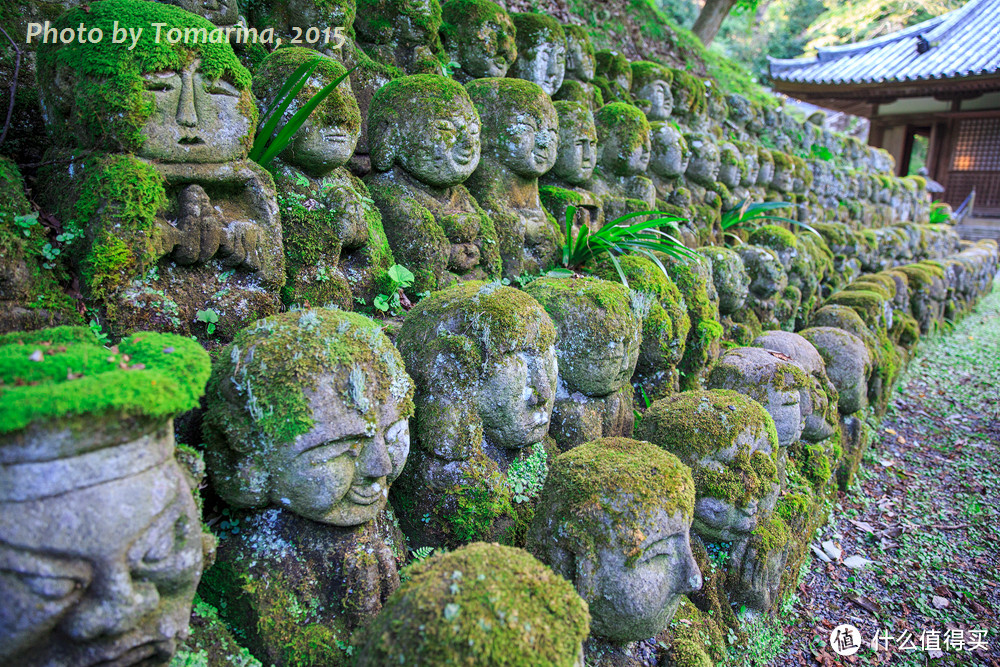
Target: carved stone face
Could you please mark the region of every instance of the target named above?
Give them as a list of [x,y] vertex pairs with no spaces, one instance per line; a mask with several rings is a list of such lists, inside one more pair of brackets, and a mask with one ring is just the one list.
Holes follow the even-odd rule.
[[326,373],[317,379],[318,390],[309,398],[315,427],[286,446],[276,447],[267,467],[273,471],[272,502],[315,521],[344,526],[362,524],[374,518],[385,507],[390,483],[400,474],[408,455],[410,443],[408,421],[394,400],[379,403],[375,396],[366,399],[376,412],[375,424],[359,412],[355,404],[345,401],[334,376]]
[[672,126],[666,123],[657,123],[653,128],[651,147],[651,156],[649,167],[652,171],[661,177],[671,179],[676,178],[684,174],[688,167],[691,156],[681,134]]
[[505,128],[501,128],[510,138],[499,147],[501,160],[514,172],[526,178],[537,177],[549,171],[556,162],[559,143],[558,124],[557,117],[549,104],[548,109],[524,110],[514,114]]
[[770,185],[772,181],[774,173],[774,163],[770,160],[762,160],[757,174],[756,185],[766,187]]
[[[138,473],[35,500],[0,504],[0,590],[4,590],[4,603],[0,613],[0,658],[5,664],[114,665],[167,665],[176,647],[178,634],[187,628],[192,600],[202,567],[201,522],[187,483],[171,454],[165,461]],[[78,456],[100,469],[123,463],[113,453],[136,442]],[[74,464],[73,457],[52,463],[49,480]],[[168,455],[174,446],[170,437]],[[139,443],[145,453],[150,449]]]
[[354,0],[318,3],[314,0],[286,0],[285,4],[288,17],[288,26],[300,26],[304,29],[311,26],[324,27],[342,27],[349,26],[353,23],[356,13],[356,4]]
[[602,162],[609,171],[617,175],[624,176],[639,174],[645,171],[650,164],[652,144],[648,133],[635,142],[626,143],[627,139],[616,133],[611,133],[601,148]]
[[672,112],[674,103],[669,84],[665,81],[656,79],[647,83],[634,93],[637,104],[644,112],[650,121],[660,121],[669,119]]
[[[592,114],[583,104],[575,103],[561,102],[556,105],[559,112],[559,143],[557,159],[553,167],[553,173],[562,180],[570,184],[579,185],[589,180],[596,166],[597,134]],[[570,108],[571,103],[574,108]]]
[[563,82],[566,68],[566,47],[564,43],[548,42],[531,46],[523,51],[518,49],[518,76],[539,85],[547,95],[552,95],[559,89]]
[[450,108],[444,108],[437,112],[428,111],[421,113],[415,108],[416,113],[403,117],[399,134],[400,148],[397,154],[397,160],[405,170],[421,181],[434,186],[445,187],[463,182],[476,170],[480,156],[480,123],[476,111],[468,100],[456,99]]
[[242,140],[251,132],[251,119],[240,107],[249,103],[249,91],[240,91],[224,80],[210,81],[197,71],[198,60],[181,70],[171,70],[143,75],[146,89],[153,94],[155,108],[142,131],[146,139],[136,155],[166,162],[223,162],[242,158],[247,150]]
[[713,247],[704,249],[704,253],[712,260],[713,281],[719,297],[719,309],[721,314],[729,314],[737,312],[744,307],[749,293],[750,280],[740,255],[730,249]]
[[553,346],[541,354],[523,351],[506,354],[490,366],[489,371],[476,389],[475,400],[486,438],[496,446],[519,449],[542,441],[547,433],[554,403],[557,377],[556,353]]
[[721,164],[718,148],[704,136],[687,141],[692,152],[692,156],[686,174],[688,179],[705,187],[709,187],[717,181]]
[[565,77],[584,82],[590,82],[595,77],[596,60],[593,49],[572,31],[567,30],[566,71]]
[[300,128],[286,152],[292,163],[311,171],[326,171],[346,164],[353,154],[359,137],[359,130],[340,124],[325,124],[311,116]]
[[450,44],[452,56],[461,66],[465,73],[474,78],[504,77],[517,56],[517,52],[514,37],[515,31],[513,23],[505,12],[477,25],[460,25],[454,45]]
[[690,548],[690,520],[678,510],[672,516],[660,508],[639,529],[646,538],[639,547],[640,553],[631,568],[626,563],[625,546],[635,542],[626,535],[615,533],[607,545],[599,546],[593,559],[584,556],[579,559],[577,570],[586,573],[581,579],[590,580],[590,590],[580,591],[590,606],[593,634],[611,638],[619,636],[622,628],[628,628],[630,636],[653,636],[665,628],[676,611],[681,596],[701,588],[702,578]]
[[[239,16],[239,10],[236,2],[229,0],[175,0],[169,4],[174,4],[189,12],[202,16],[214,24],[220,26],[232,25],[237,23]],[[297,25],[315,25],[312,23],[302,23]]]

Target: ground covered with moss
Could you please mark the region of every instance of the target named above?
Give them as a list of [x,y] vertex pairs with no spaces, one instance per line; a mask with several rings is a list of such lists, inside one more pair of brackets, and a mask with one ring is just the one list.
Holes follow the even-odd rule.
[[[830,522],[812,543],[831,563],[814,553],[802,576],[796,595],[785,606],[781,618],[760,637],[784,635],[784,645],[763,651],[758,664],[791,665],[891,664],[896,665],[1000,665],[1000,572],[996,546],[1000,521],[1000,284],[970,315],[941,335],[923,341],[898,386],[851,490],[840,498]],[[828,644],[832,629],[843,622],[859,628],[865,646],[852,658],[839,658]],[[889,634],[888,650],[872,651],[869,645],[876,631]],[[982,648],[970,652],[973,630],[986,630]],[[856,555],[871,562],[851,561]],[[941,647],[934,650],[935,632]]]

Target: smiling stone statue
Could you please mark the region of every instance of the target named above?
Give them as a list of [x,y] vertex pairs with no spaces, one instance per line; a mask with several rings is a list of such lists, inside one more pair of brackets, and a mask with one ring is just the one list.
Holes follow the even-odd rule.
[[451,60],[460,66],[452,73],[456,79],[463,83],[473,79],[493,77],[504,77],[517,57],[514,25],[507,11],[499,5],[489,0],[452,0],[443,6],[441,34],[443,42]]
[[[555,397],[557,375],[554,325],[542,307],[524,292],[495,283],[468,283],[432,294],[409,311],[396,343],[417,386],[414,452],[392,500],[411,539],[422,544],[456,543],[496,537],[512,524],[513,514],[524,507],[512,507],[508,474],[529,464],[544,466],[546,455],[545,441]],[[494,498],[470,519],[467,509],[485,498]]]
[[597,133],[592,112],[584,102],[558,101],[553,103],[559,118],[559,143],[556,161],[551,170],[541,177],[540,195],[546,208],[552,215],[560,232],[564,231],[567,210],[571,205],[577,207],[573,222],[574,232],[585,223],[591,230],[598,230],[603,224],[603,211],[600,199],[587,188],[596,165],[597,145]]
[[209,371],[208,354],[189,338],[145,332],[124,340],[110,353],[86,327],[62,327],[0,337],[0,527],[0,662],[6,665],[167,665],[185,634],[206,551],[215,542],[202,533],[200,516],[191,492],[193,483],[176,462],[172,416],[197,406]]
[[644,173],[649,165],[651,157],[651,128],[644,114],[636,107],[623,102],[616,102],[602,107],[595,115],[598,137],[598,164],[595,170],[592,183],[593,191],[604,199],[606,217],[612,219],[629,212],[654,210],[656,193],[653,183]]
[[371,154],[373,166],[378,173],[368,178],[368,186],[376,205],[381,211],[384,227],[396,260],[415,273],[414,292],[442,289],[455,282],[499,277],[501,266],[496,234],[491,218],[485,213],[462,183],[475,171],[480,159],[480,118],[465,89],[456,82],[441,76],[415,75],[394,80],[379,90],[370,107]]
[[[104,151],[79,162],[51,168],[41,175],[40,191],[60,218],[83,231],[70,259],[83,277],[81,291],[117,334],[150,327],[210,338],[202,322],[214,317],[222,341],[247,322],[278,310],[278,290],[285,281],[281,231],[272,178],[261,167],[245,159],[258,117],[250,93],[250,75],[237,61],[229,44],[156,42],[152,31],[145,31],[135,48],[115,43],[42,45],[38,66],[42,103],[48,126],[61,144]],[[96,24],[110,34],[114,21],[161,22],[180,28],[213,30],[209,22],[170,5],[110,0],[87,11],[71,9],[56,25]]]
[[593,634],[619,643],[651,638],[668,626],[683,594],[700,589],[703,580],[690,548],[690,527],[694,515],[695,487],[690,470],[673,455],[650,443],[622,438],[603,438],[581,445],[555,459],[548,476],[527,539],[528,549],[573,584],[590,607]]
[[508,72],[508,76],[528,80],[540,86],[546,95],[553,95],[561,86],[565,77],[566,61],[566,49],[565,34],[562,27],[556,19],[544,14],[527,12],[511,14],[516,29],[517,51],[517,59]]
[[511,280],[525,273],[536,274],[548,269],[555,263],[560,246],[560,234],[556,221],[542,206],[538,190],[538,178],[550,170],[556,162],[558,145],[558,117],[549,97],[536,84],[518,79],[489,78],[470,82],[466,87],[483,123],[482,155],[478,167],[468,181],[469,189],[493,221],[498,236],[505,277]]

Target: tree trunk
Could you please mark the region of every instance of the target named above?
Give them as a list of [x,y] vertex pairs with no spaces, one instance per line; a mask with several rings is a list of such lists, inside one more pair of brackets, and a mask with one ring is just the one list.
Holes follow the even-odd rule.
[[706,0],[704,5],[693,27],[692,31],[703,43],[707,47],[717,34],[724,20],[737,0]]

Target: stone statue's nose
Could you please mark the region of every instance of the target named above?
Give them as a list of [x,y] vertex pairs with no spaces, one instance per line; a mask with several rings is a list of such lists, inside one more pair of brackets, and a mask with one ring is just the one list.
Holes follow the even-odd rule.
[[133,580],[126,568],[118,568],[104,574],[93,583],[87,595],[63,623],[63,629],[70,637],[82,641],[121,634],[134,627],[138,620],[155,609],[159,603],[158,591],[152,583]]
[[178,106],[177,119],[178,124],[185,127],[195,127],[198,122],[194,97],[194,88],[193,73],[189,68],[181,73],[181,87]]
[[383,439],[379,436],[367,444],[363,449],[356,462],[358,472],[365,477],[372,478],[380,478],[389,475],[392,471],[392,462]]

